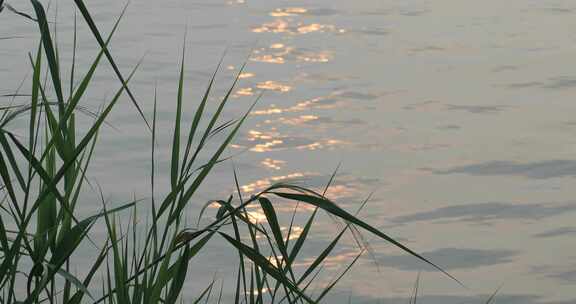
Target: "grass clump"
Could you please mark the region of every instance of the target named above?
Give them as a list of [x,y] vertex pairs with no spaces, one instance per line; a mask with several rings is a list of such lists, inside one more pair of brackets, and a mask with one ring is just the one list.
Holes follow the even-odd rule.
[[[0,125],[0,172],[2,197],[0,215],[0,303],[180,303],[189,265],[213,238],[222,238],[239,257],[232,299],[223,299],[223,287],[218,291],[214,280],[192,302],[196,303],[209,301],[241,303],[319,303],[363,253],[363,249],[342,274],[314,295],[308,289],[321,271],[324,262],[346,231],[371,233],[444,272],[440,268],[379,230],[341,208],[321,193],[296,185],[276,184],[248,198],[242,198],[236,178],[237,197],[211,201],[198,212],[200,219],[210,203],[218,206],[216,215],[206,226],[193,228],[187,225],[183,213],[214,167],[225,159],[223,154],[248,116],[254,104],[237,120],[221,122],[221,115],[236,84],[238,76],[210,116],[206,111],[216,72],[212,77],[187,130],[182,119],[184,88],[184,55],[180,68],[169,173],[171,186],[165,194],[155,194],[156,95],[151,120],[147,120],[143,111],[129,88],[129,83],[138,68],[138,63],[127,76],[122,74],[107,47],[124,12],[119,17],[109,35],[103,38],[83,1],[75,0],[75,4],[101,49],[84,76],[75,80],[76,42],[68,81],[71,90],[66,91],[57,50],[43,5],[35,0],[31,0],[40,37],[38,50],[28,56],[32,72],[30,92],[15,95],[29,96],[29,102],[22,105],[9,104],[1,108]],[[152,137],[150,181],[152,192],[149,209],[149,224],[143,228],[136,222],[136,206],[145,202],[136,200],[111,209],[102,201],[102,210],[87,217],[79,212],[80,197],[88,184],[86,177],[101,127],[125,93],[143,120]],[[293,269],[319,211],[323,211],[347,224],[306,269]],[[83,107],[86,90],[91,86],[93,76],[103,59],[107,60],[119,82],[119,88],[98,114]],[[293,241],[283,235],[275,204],[285,200],[311,205],[314,209],[300,235]],[[85,274],[80,277],[71,270],[71,259],[84,243],[98,248]],[[27,141],[10,130],[10,122],[21,116],[27,121]],[[98,221],[106,226],[107,240],[98,244],[90,238],[90,231]],[[215,134],[226,134],[205,163],[199,157]],[[254,222],[246,208],[257,204],[266,216],[266,222]],[[89,128],[77,129],[77,121],[88,115]],[[132,218],[128,227],[123,227],[118,220],[119,216]],[[207,119],[207,127],[200,127],[201,121]],[[41,80],[44,72],[48,81]]]

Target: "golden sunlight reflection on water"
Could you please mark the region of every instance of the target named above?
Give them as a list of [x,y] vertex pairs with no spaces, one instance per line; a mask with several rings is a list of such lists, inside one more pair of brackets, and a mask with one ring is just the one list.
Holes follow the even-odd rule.
[[275,91],[283,93],[289,92],[292,88],[291,86],[275,81],[271,80],[266,80],[268,81],[261,82],[256,85],[256,87],[260,89],[267,90]]
[[297,35],[314,33],[316,32],[320,33],[329,32],[340,33],[344,33],[347,31],[342,28],[337,28],[336,26],[328,24],[313,23],[307,24],[300,22],[295,23],[291,23],[290,20],[277,19],[269,23],[265,23],[258,27],[251,29],[255,33],[264,33],[268,32],[273,33],[284,33],[292,35]]
[[297,49],[297,48],[280,43],[275,43],[266,48],[260,48],[254,50],[250,60],[256,62],[278,64],[283,64],[289,61],[315,63],[325,63],[333,60],[334,56],[331,51],[321,50]]
[[293,7],[289,8],[278,8],[269,13],[270,17],[275,17],[274,21],[265,23],[257,27],[252,28],[252,32],[257,33],[264,33],[268,32],[273,33],[283,33],[292,35],[305,34],[316,32],[330,32],[343,33],[347,31],[343,28],[339,28],[332,24],[310,23],[306,23],[298,21],[294,21],[293,17],[295,17],[306,14],[309,11],[305,8],[297,7]]
[[275,170],[280,170],[286,163],[286,161],[279,160],[275,160],[270,158],[267,158],[262,161],[261,160],[261,164],[267,168]]
[[287,8],[278,8],[268,14],[271,16],[276,17],[282,17],[293,16],[297,15],[304,14],[308,11],[306,8],[298,7],[291,7]]
[[279,117],[278,121],[285,124],[297,126],[298,125],[302,125],[309,122],[320,119],[319,118],[319,117],[315,115],[301,115],[297,117]]
[[[263,108],[254,110],[251,115],[261,117],[258,124],[246,132],[245,141],[234,144],[236,148],[246,148],[249,152],[265,154],[276,151],[287,150],[304,152],[309,151],[331,150],[349,145],[348,141],[338,138],[338,134],[332,134],[318,138],[307,136],[309,128],[315,128],[314,123],[318,121],[325,115],[322,111],[334,109],[342,106],[347,101],[345,92],[335,90],[327,95],[309,98],[293,103],[286,103],[280,100]],[[273,65],[296,64],[322,64],[336,60],[333,51],[311,48],[302,48],[294,46],[293,41],[281,38],[301,35],[322,34],[341,34],[347,32],[344,28],[321,22],[309,22],[297,19],[307,14],[309,10],[302,7],[275,8],[268,14],[275,19],[252,28],[252,32],[257,34],[276,33],[279,38],[265,46],[254,50],[249,60],[253,62]],[[276,183],[305,181],[307,179],[320,177],[319,173],[312,171],[284,172],[286,161],[273,158],[269,156],[259,161],[260,165],[273,173],[264,177],[241,185],[240,190],[246,195],[253,195]],[[288,99],[300,83],[292,80],[268,78],[264,80],[257,79],[253,73],[245,72],[239,76],[243,79],[250,79],[252,82],[236,90],[234,96],[238,98],[258,95],[259,91],[271,91]],[[340,182],[332,185],[326,191],[327,197],[337,200],[354,197],[366,188],[360,180],[342,178]],[[338,267],[354,258],[358,252],[344,251],[328,257],[325,263],[327,268]],[[248,213],[249,219],[255,223],[262,224],[266,223],[266,216],[258,206],[250,206]],[[281,228],[287,239],[296,239],[302,232],[303,228],[295,224],[288,236],[288,227]],[[299,261],[293,266],[298,267],[309,266],[314,260],[310,258]],[[310,212],[315,208],[305,204],[300,204],[296,212]],[[296,132],[302,139],[296,138],[284,131],[286,127],[296,128]],[[281,257],[272,256],[268,259],[274,266]],[[282,205],[281,212],[291,212],[293,207]],[[320,192],[324,191],[323,187],[318,186],[315,190]]]
[[318,109],[325,110],[337,108],[342,106],[344,102],[343,98],[341,98],[342,92],[337,91],[329,95],[311,98],[298,102],[294,105],[288,106],[283,107],[278,105],[272,104],[267,108],[258,110],[254,110],[250,115],[270,115],[287,113],[296,112],[304,112],[309,111],[313,109]]
[[240,189],[244,192],[248,194],[253,194],[270,186],[276,183],[289,180],[299,179],[303,178],[307,176],[311,176],[316,175],[311,173],[296,172],[291,174],[272,176],[257,180],[248,184],[240,186]]
[[[132,85],[147,117],[152,114],[153,79],[158,79],[161,100],[158,104],[159,134],[158,158],[169,159],[174,120],[177,72],[173,64],[180,59],[183,25],[191,25],[185,80],[186,114],[182,123],[188,125],[223,48],[229,47],[205,113],[209,116],[251,50],[247,65],[217,125],[236,118],[263,92],[262,97],[224,155],[233,157],[239,171],[241,194],[249,196],[277,182],[294,182],[321,192],[339,161],[343,164],[326,196],[352,212],[373,189],[377,193],[361,218],[402,237],[423,252],[437,253],[438,247],[454,246],[472,250],[486,249],[486,256],[462,257],[454,271],[459,278],[482,287],[480,294],[505,282],[507,294],[535,294],[531,303],[573,303],[575,277],[564,270],[576,269],[572,208],[575,171],[575,109],[576,75],[571,65],[576,34],[576,1],[392,1],[261,1],[231,0],[167,1],[165,6],[150,0],[142,0],[132,6],[115,41],[114,56],[125,71],[144,51],[151,50]],[[140,178],[148,176],[149,138],[129,103],[121,103],[108,122],[119,126],[123,134],[105,131],[93,177],[115,198],[150,192]],[[2,45],[0,65],[1,95],[15,89],[30,66],[22,52],[37,47],[34,24],[18,25],[9,13],[0,18],[0,36],[23,35]],[[350,277],[353,294],[382,296],[382,283],[393,281],[395,297],[410,288],[416,272],[410,264],[390,265],[387,277],[378,278],[361,262]],[[235,190],[227,161],[217,168],[197,195],[202,201],[225,197]],[[119,83],[105,70],[96,73],[85,106],[96,112],[107,92]],[[92,55],[99,50],[88,29],[80,27],[78,65],[86,67],[92,63]],[[102,0],[102,5],[94,5],[96,22],[108,30],[121,7],[118,1]],[[71,58],[71,6],[62,6],[61,58]],[[426,280],[426,289],[438,294],[462,293],[437,275]],[[346,243],[334,261],[352,260],[355,253]],[[249,208],[251,219],[262,224],[266,217],[259,208]],[[280,200],[279,216],[286,217],[295,206]],[[376,248],[376,256],[387,256],[389,247]],[[318,221],[319,230],[331,228],[329,221]],[[214,145],[230,128],[212,138]],[[501,251],[513,251],[515,255],[499,257]],[[489,209],[493,201],[504,209]],[[468,298],[445,303],[472,302]],[[555,208],[555,201],[570,207]],[[396,218],[413,219],[398,224]]]
[[242,73],[238,76],[240,78],[238,79],[242,79],[251,78],[255,76],[255,74],[254,73],[244,72]]
[[[340,253],[331,255],[325,258],[324,263],[324,267],[329,268],[333,268],[342,267],[342,265],[348,263],[356,257],[360,253],[356,251],[347,251]],[[314,262],[315,258],[307,258],[294,263],[293,266],[296,267],[308,267]]]
[[[283,135],[274,127],[268,131],[260,131],[252,129],[248,133],[246,144],[235,144],[233,148],[242,148],[250,144],[249,151],[261,153],[275,151],[292,149],[295,150],[306,150],[310,151],[324,149],[332,149],[350,144],[345,141],[333,138],[329,138],[312,140],[309,143],[287,144],[295,138],[284,134]],[[301,125],[307,121],[309,121],[314,118],[306,117],[308,118],[291,120],[289,123],[297,126]]]

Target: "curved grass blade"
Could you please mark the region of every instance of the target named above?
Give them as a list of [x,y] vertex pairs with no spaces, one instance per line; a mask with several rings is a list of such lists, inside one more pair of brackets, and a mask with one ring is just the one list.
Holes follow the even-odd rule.
[[296,285],[288,280],[288,279],[280,270],[270,263],[268,259],[252,248],[242,243],[237,241],[233,238],[224,233],[220,232],[218,233],[231,244],[239,250],[241,250],[243,254],[252,260],[257,266],[261,268],[267,273],[275,279],[283,283],[283,285],[303,298],[309,303],[317,303],[314,301],[306,295],[302,293]]
[[332,241],[322,252],[322,253],[318,255],[311,265],[306,269],[304,273],[300,278],[297,283],[298,285],[302,283],[318,266],[322,264],[322,263],[325,259],[332,251],[335,247],[348,228],[348,226],[346,226],[346,228],[341,231]]
[[18,10],[17,10],[9,4],[7,3],[5,3],[4,6],[5,8],[14,13],[21,16],[26,18],[35,22],[39,21],[28,14],[22,12]]
[[[67,121],[70,115],[72,115],[83,95],[87,89],[91,81],[96,69],[99,65],[100,61],[102,57],[105,52],[105,48],[101,48],[98,54],[87,72],[73,94],[72,94],[68,103],[68,107],[66,113],[61,121],[63,122]],[[126,11],[126,5],[120,13],[113,26],[104,44],[104,47],[107,47],[116,31]]]
[[24,191],[26,190],[26,183],[23,176],[22,172],[18,165],[15,157],[9,145],[4,136],[0,136],[0,145],[2,146],[3,150],[6,154],[6,156],[11,167],[15,175],[21,189]]
[[[196,111],[191,125],[189,130],[187,143],[183,160],[184,164],[188,163],[188,159],[191,148],[199,123],[201,119],[204,114],[204,110],[210,93],[216,76],[219,70],[224,57],[222,56],[215,70],[205,91],[201,101]],[[184,170],[180,174],[184,174]]]
[[170,290],[166,298],[165,303],[170,304],[175,304],[180,294],[183,287],[187,272],[190,251],[190,247],[187,245],[184,250],[182,255],[179,259],[175,264],[176,272],[172,280],[173,280]]
[[[213,128],[217,122],[222,112],[238,82],[240,80],[240,76],[246,66],[247,62],[245,62],[240,69],[235,78],[232,84],[229,88],[226,94],[221,101],[216,111],[213,115],[207,126],[195,152],[188,164],[187,169],[186,167],[186,172],[189,172],[190,169],[195,160],[211,133]],[[241,125],[240,121],[237,126]]]
[[200,295],[193,303],[193,304],[197,304],[211,291],[213,286],[215,282],[213,280],[209,285]]
[[151,130],[151,127],[148,122],[140,106],[137,102],[131,90],[127,87],[127,82],[123,76],[108,49],[90,13],[82,0],[73,0],[81,12],[93,35],[103,50],[109,62],[121,83],[123,88],[126,92],[142,118],[146,124],[149,130]]
[[[246,119],[259,99],[257,99],[239,121],[234,128],[227,137],[221,144],[217,151],[213,154],[211,158],[204,168],[200,171],[198,175],[195,179],[192,184],[184,194],[178,204],[174,211],[170,216],[169,223],[173,222],[177,216],[181,213],[183,209],[189,201],[192,196],[204,180],[213,167],[218,161],[221,155],[235,136],[238,131],[240,127]],[[159,216],[162,212],[169,206],[165,205],[159,209]]]
[[277,245],[285,261],[287,261],[288,257],[287,249],[286,249],[279,222],[274,208],[271,203],[268,199],[264,197],[260,197],[259,202],[266,217],[268,223],[271,229]]
[[[436,264],[397,241],[391,237],[361,220],[339,207],[334,203],[329,200],[318,195],[314,195],[297,193],[281,192],[271,191],[270,193],[274,194],[280,197],[296,201],[301,201],[318,207],[329,213],[330,213],[344,220],[360,227],[385,240],[415,257],[432,266],[436,269],[449,277],[460,285],[464,287],[466,286],[453,276]],[[294,189],[298,189],[302,190],[302,188],[297,187]]]
[[339,275],[337,279],[336,279],[326,288],[321,293],[316,300],[318,304],[329,292],[342,278],[351,268],[358,260],[362,255],[365,251],[363,249],[354,259],[343,272]]
[[491,304],[495,302],[495,299],[500,290],[501,290],[502,286],[501,286],[497,288],[491,295],[487,300],[485,303],[487,304]]
[[60,72],[58,66],[58,61],[52,41],[45,12],[43,7],[41,3],[36,0],[31,0],[36,13],[38,19],[38,23],[45,52],[48,63],[52,81],[57,96],[59,108],[59,112],[61,116],[64,115],[64,99],[62,91],[62,83],[60,77]]
[[50,260],[49,264],[54,266],[49,268],[48,267],[48,272],[43,278],[40,284],[37,285],[32,293],[28,296],[24,302],[26,304],[30,304],[37,299],[40,292],[52,279],[57,272],[74,251],[80,243],[86,236],[88,231],[95,222],[95,218],[90,217],[73,227],[70,231],[57,246],[53,255]]
[[8,170],[8,168],[3,156],[3,155],[0,150],[0,177],[2,178],[3,184],[9,196],[13,206],[14,206],[19,217],[22,217],[22,212],[21,212],[19,207],[18,206],[18,199],[16,195],[16,193],[12,184],[12,179]]
[[186,51],[186,33],[184,37],[179,77],[178,86],[177,99],[176,116],[174,124],[174,129],[172,149],[171,166],[171,181],[172,189],[175,189],[177,187],[178,179],[179,164],[180,140],[180,129],[181,121],[184,78],[185,53]]
[[[202,230],[190,233],[182,233],[175,239],[175,243],[180,244],[174,249],[178,249],[184,246],[204,233],[209,230]],[[125,285],[129,284],[139,276],[142,275],[149,270],[159,263],[163,262],[167,255],[168,254],[163,254],[156,258],[145,267],[141,269],[134,274],[124,282]],[[210,239],[213,235],[217,231],[218,227],[216,229],[212,230],[205,236],[196,243],[191,247],[190,252],[189,258],[193,258]],[[117,292],[116,288],[109,288],[108,293],[104,295],[92,304],[97,304],[106,301],[106,299],[111,298],[113,294]]]
[[78,290],[87,295],[93,300],[94,300],[94,298],[90,292],[84,284],[77,278],[76,277],[65,270],[61,268],[55,268],[57,267],[48,263],[46,266],[51,269],[56,271],[57,274],[61,276],[67,281],[76,287]]
[[[82,284],[84,286],[89,286],[90,283],[93,277],[96,273],[100,267],[102,263],[106,258],[111,247],[107,246],[108,240],[104,245],[98,257],[92,266],[90,270],[86,276]],[[80,304],[84,295],[86,294],[82,290],[78,290],[71,298],[66,304]],[[89,297],[93,300],[95,298]]]

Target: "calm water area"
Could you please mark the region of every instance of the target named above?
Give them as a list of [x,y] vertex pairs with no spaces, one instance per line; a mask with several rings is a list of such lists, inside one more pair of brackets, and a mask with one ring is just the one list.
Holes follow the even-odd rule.
[[[158,167],[159,193],[167,187],[179,63],[186,29],[185,123],[189,123],[220,58],[225,55],[210,102],[212,106],[223,96],[243,62],[247,64],[222,120],[238,118],[262,92],[263,96],[227,153],[233,159],[218,166],[186,212],[194,226],[200,208],[208,199],[224,199],[234,192],[233,167],[237,169],[243,194],[248,196],[276,182],[296,182],[321,190],[336,167],[342,165],[328,196],[348,210],[354,211],[368,195],[374,194],[360,216],[437,263],[468,285],[468,290],[384,242],[367,235],[375,254],[363,256],[326,303],[371,303],[405,303],[420,270],[423,303],[480,303],[501,285],[499,303],[564,303],[576,299],[576,68],[576,1],[546,0],[471,1],[467,0],[317,0],[301,1],[255,0],[132,0],[110,47],[124,75],[144,56],[143,63],[130,86],[147,115],[151,117],[155,85],[158,89]],[[150,132],[125,97],[102,131],[89,178],[98,183],[111,202],[150,197]],[[31,73],[27,52],[35,52],[39,40],[35,24],[4,10],[0,15],[0,36],[19,36],[15,39],[0,40],[0,94],[11,94]],[[187,294],[199,294],[214,276],[233,286],[237,254],[219,239],[191,266]],[[65,65],[71,59],[74,11],[71,1],[53,1],[48,15],[57,21],[59,52]],[[99,69],[83,106],[96,111],[116,92],[118,81],[106,63]],[[327,215],[321,217],[300,263],[303,268],[336,235],[338,228]],[[124,4],[121,0],[86,1],[103,33],[108,33]],[[83,20],[78,18],[78,75],[85,73],[99,49]],[[325,275],[317,283],[325,284],[354,258],[359,250],[349,236],[328,260]],[[82,206],[87,216],[101,207],[96,195],[88,194]],[[300,231],[311,208],[298,209],[296,233]],[[286,225],[294,205],[279,206]],[[27,1],[11,1],[13,7],[32,12]],[[264,215],[255,207],[252,212],[256,220]]]

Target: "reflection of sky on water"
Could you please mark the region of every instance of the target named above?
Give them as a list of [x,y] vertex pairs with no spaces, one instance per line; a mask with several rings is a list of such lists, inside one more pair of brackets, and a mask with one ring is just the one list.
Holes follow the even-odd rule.
[[494,203],[488,202],[476,204],[471,203],[463,205],[444,207],[425,212],[420,212],[408,215],[393,218],[392,221],[399,224],[406,224],[412,222],[443,220],[451,219],[455,221],[482,222],[487,222],[497,220],[509,220],[513,219],[520,220],[532,220],[534,221],[558,215],[565,214],[568,212],[576,211],[576,203],[572,202],[562,203],[552,203],[554,202],[535,204],[509,203]]
[[576,227],[563,227],[555,229],[536,234],[535,237],[541,237],[546,238],[550,237],[567,236],[571,236],[576,235]]
[[[485,293],[474,296],[437,295],[427,295],[425,289],[423,292],[421,288],[425,288],[426,280],[420,283],[422,284],[418,298],[418,302],[430,304],[461,303],[484,303],[489,299],[490,299],[495,290],[485,292]],[[335,301],[339,298],[350,299],[355,303],[364,304],[372,303],[376,302],[385,304],[408,303],[411,299],[411,293],[408,291],[404,297],[392,297],[384,295],[377,297],[366,297],[359,294],[348,292],[342,292],[326,299],[329,300]],[[573,299],[566,301],[548,301],[543,297],[525,294],[501,294],[500,296],[496,297],[497,303],[508,304],[566,304],[573,303]],[[505,292],[505,290],[500,290],[500,292]]]
[[[438,250],[427,252],[422,252],[422,255],[434,261],[444,269],[448,271],[452,271],[456,269],[470,269],[487,266],[492,266],[504,263],[510,263],[514,261],[514,256],[518,253],[510,250],[496,250],[474,249],[448,248],[443,248]],[[385,267],[390,267],[405,270],[417,271],[421,270],[426,271],[434,271],[434,269],[422,262],[416,260],[412,257],[405,255],[386,255],[378,260]]]
[[[425,272],[423,303],[479,302],[504,283],[498,303],[562,303],[575,297],[569,283],[574,281],[574,187],[576,142],[574,138],[574,76],[572,39],[576,25],[573,3],[554,1],[530,2],[517,0],[480,2],[462,1],[331,1],[315,0],[297,4],[280,1],[168,1],[161,6],[149,0],[132,3],[111,48],[125,72],[140,54],[150,51],[132,86],[147,113],[151,111],[154,80],[160,84],[158,166],[166,165],[173,121],[174,86],[184,23],[188,25],[191,54],[187,58],[185,119],[188,123],[223,50],[228,49],[210,105],[218,101],[243,62],[248,62],[223,118],[234,119],[262,92],[263,96],[228,153],[234,156],[243,195],[250,195],[276,182],[296,182],[322,192],[335,166],[341,162],[342,168],[327,195],[352,212],[372,190],[376,193],[361,215],[374,225],[407,241],[411,246],[454,271],[455,275],[472,286],[472,291],[463,291],[440,275]],[[119,130],[107,129],[101,134],[91,177],[115,198],[127,199],[135,193],[148,197],[147,174],[150,141],[128,103],[121,103],[109,121]],[[369,258],[364,256],[336,294],[349,290],[357,303],[381,298],[383,303],[404,300],[421,265],[369,236],[380,262],[389,273],[375,274]],[[7,13],[0,18],[0,37],[17,35],[24,38],[0,41],[0,56],[15,60],[0,60],[0,94],[11,93],[24,76],[11,71],[24,71],[29,64],[22,51],[35,49],[33,29]],[[217,168],[198,201],[226,197],[232,190],[231,166],[225,164]],[[106,67],[97,73],[95,89],[88,93],[87,105],[95,110],[117,85]],[[93,4],[96,20],[108,30],[121,3],[108,0]],[[333,237],[334,227],[330,219],[323,217],[316,233],[321,240],[312,242],[302,265],[310,261],[311,252],[325,245],[321,241]],[[90,35],[79,35],[79,63],[86,67],[96,54]],[[356,253],[353,241],[348,239],[329,261],[335,265],[349,263]],[[61,13],[60,54],[70,56],[69,26],[63,18],[72,15],[64,8]],[[296,227],[301,227],[311,209],[301,205]],[[250,217],[262,224],[265,218],[259,208],[250,208]],[[278,201],[282,217],[287,217],[295,206]]]
[[437,170],[436,173],[441,174],[450,174],[457,173],[475,175],[511,175],[522,176],[528,178],[541,179],[576,176],[576,161],[572,160],[546,160],[542,161],[529,163],[520,163],[508,161],[493,161],[477,164],[456,167],[444,170]]

